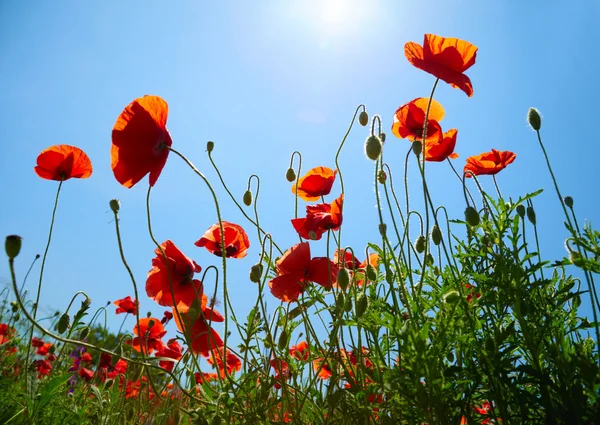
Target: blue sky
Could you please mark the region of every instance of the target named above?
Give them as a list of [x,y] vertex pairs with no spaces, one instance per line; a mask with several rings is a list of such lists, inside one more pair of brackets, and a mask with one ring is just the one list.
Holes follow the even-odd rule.
[[[504,195],[516,197],[543,187],[547,190],[535,200],[543,255],[552,261],[565,255],[563,217],[534,134],[526,124],[527,108],[537,106],[543,114],[542,134],[564,194],[573,196],[580,219],[600,223],[597,199],[597,162],[600,152],[594,129],[598,95],[597,23],[600,5],[587,1],[562,2],[400,1],[317,0],[212,2],[210,6],[191,1],[28,2],[7,0],[0,2],[0,84],[4,152],[0,159],[3,205],[0,211],[0,235],[17,234],[23,236],[23,249],[16,261],[18,277],[22,279],[33,257],[44,250],[57,183],[40,179],[33,171],[38,152],[54,144],[73,144],[88,152],[95,169],[91,179],[65,182],[59,204],[54,237],[47,262],[41,303],[47,313],[64,309],[75,291],[86,290],[96,307],[134,293],[119,257],[109,199],[121,199],[121,226],[126,255],[142,290],[155,248],[146,231],[145,210],[146,179],[129,191],[115,182],[110,167],[110,133],[117,116],[130,101],[145,94],[161,95],[170,105],[168,124],[175,148],[187,155],[217,188],[226,220],[248,226],[220,187],[205,153],[206,140],[215,140],[214,157],[234,193],[241,199],[249,175],[256,173],[261,177],[260,220],[283,248],[298,241],[289,222],[293,215],[294,199],[284,175],[294,149],[303,152],[303,170],[322,165],[334,168],[334,156],[356,106],[363,102],[371,114],[380,113],[388,139],[384,152],[400,184],[407,141],[394,138],[390,131],[394,110],[409,100],[429,94],[434,78],[412,67],[404,57],[403,47],[406,41],[422,42],[424,32],[465,39],[479,47],[477,62],[467,73],[475,86],[473,98],[442,83],[435,94],[446,110],[443,129],[459,128],[456,167],[462,169],[465,158],[494,148],[518,153],[516,161],[497,176]],[[175,155],[171,156],[153,192],[152,203],[155,235],[161,242],[169,238],[203,267],[218,263],[218,258],[192,244],[217,220],[209,191]],[[361,151],[368,131],[360,126],[351,133],[340,159],[346,187],[343,242],[362,252],[366,242],[378,240],[372,166]],[[238,316],[245,316],[257,290],[246,276],[259,255],[254,231],[247,226],[253,245],[246,260],[229,260],[229,287]],[[460,185],[446,164],[428,164],[428,180],[436,205],[447,205],[453,218],[460,218],[465,207]],[[143,295],[141,309],[161,317],[163,309]],[[414,164],[409,173],[414,194],[420,189]],[[0,262],[0,282],[10,279],[7,262]],[[116,330],[121,320],[109,307],[109,325]],[[26,286],[33,291],[39,274],[39,262]],[[324,242],[313,244],[313,255],[324,255]],[[485,188],[493,190],[491,179],[482,178]],[[331,194],[338,197],[338,181]]]

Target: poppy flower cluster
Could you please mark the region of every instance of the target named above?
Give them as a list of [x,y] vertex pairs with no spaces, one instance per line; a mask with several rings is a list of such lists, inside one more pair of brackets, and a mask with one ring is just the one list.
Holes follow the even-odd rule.
[[302,218],[292,219],[291,221],[294,228],[302,238],[314,240],[320,240],[323,234],[329,230],[338,230],[342,223],[343,194],[330,204],[319,204],[306,206],[306,217]]
[[37,337],[33,337],[31,341],[31,346],[37,349],[36,354],[45,358],[39,359],[34,362],[36,369],[38,373],[38,379],[40,379],[44,376],[49,376],[52,369],[52,365],[51,362],[55,361],[57,357],[54,354],[54,347],[52,343],[47,343]]
[[351,251],[339,249],[334,252],[334,262],[349,270],[351,277],[358,287],[364,284],[367,266],[371,266],[377,269],[381,260],[380,256],[375,253],[371,253],[365,261],[361,262],[353,255]]

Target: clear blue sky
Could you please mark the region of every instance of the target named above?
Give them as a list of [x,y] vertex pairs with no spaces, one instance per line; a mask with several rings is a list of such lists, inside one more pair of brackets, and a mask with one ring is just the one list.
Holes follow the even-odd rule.
[[[365,102],[370,113],[380,113],[389,141],[384,149],[399,184],[408,142],[390,135],[393,112],[406,101],[429,94],[434,78],[412,67],[404,57],[403,47],[406,41],[422,42],[424,32],[465,39],[479,47],[477,62],[467,73],[475,86],[473,98],[442,83],[435,96],[447,109],[442,128],[459,128],[456,166],[461,170],[466,157],[493,149],[516,151],[518,159],[497,177],[505,196],[516,197],[543,187],[548,189],[535,200],[544,257],[554,260],[564,256],[562,215],[534,133],[527,127],[526,112],[533,105],[543,112],[543,136],[564,194],[573,195],[579,216],[600,225],[597,164],[600,150],[595,129],[599,91],[598,34],[599,3],[591,1],[470,2],[319,0],[206,2],[182,1],[31,2],[8,0],[0,1],[0,81],[2,128],[0,235],[17,234],[23,236],[23,249],[15,264],[21,280],[34,256],[44,250],[57,183],[40,179],[33,171],[37,154],[54,143],[77,145],[89,154],[95,169],[91,179],[66,181],[62,191],[51,249],[48,258],[41,303],[47,312],[64,309],[75,291],[86,290],[96,308],[134,292],[120,260],[108,200],[121,199],[121,223],[125,251],[142,291],[155,248],[146,231],[144,199],[147,179],[129,191],[115,182],[110,167],[110,132],[118,115],[130,101],[145,94],[161,95],[170,105],[168,124],[174,147],[188,156],[214,182],[223,204],[224,219],[248,226],[221,189],[204,151],[207,139],[216,141],[214,156],[234,193],[241,199],[249,175],[256,172],[262,179],[260,202],[261,222],[283,248],[298,242],[291,225],[294,200],[284,176],[293,150],[302,150],[304,171],[320,164],[334,168],[334,155],[356,106]],[[171,239],[202,267],[218,263],[218,258],[192,244],[217,220],[208,189],[179,159],[172,154],[153,192],[154,231],[160,241]],[[371,163],[362,152],[367,130],[359,127],[349,138],[340,160],[347,187],[343,241],[361,252],[368,240],[378,241]],[[245,316],[257,290],[246,276],[259,255],[254,230],[247,226],[252,245],[246,260],[229,260],[229,287],[239,316]],[[436,205],[445,204],[456,219],[462,217],[464,205],[460,186],[446,164],[429,164],[428,179]],[[160,318],[164,309],[142,295],[142,312],[150,310]],[[0,262],[0,280],[9,282],[7,261]],[[116,330],[121,320],[109,307],[109,325]],[[39,262],[27,284],[32,291],[39,275]],[[414,193],[419,189],[413,164],[410,174]],[[324,255],[323,242],[313,244],[313,254]],[[492,191],[491,179],[483,178],[485,187]],[[340,194],[337,181],[331,195]],[[271,307],[277,301],[268,294]]]

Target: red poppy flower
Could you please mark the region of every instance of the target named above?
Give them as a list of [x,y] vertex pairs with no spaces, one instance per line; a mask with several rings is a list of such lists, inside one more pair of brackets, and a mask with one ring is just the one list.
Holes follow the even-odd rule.
[[112,132],[111,166],[115,177],[119,183],[128,188],[132,187],[150,172],[149,182],[150,186],[154,186],[166,162],[169,152],[168,147],[172,146],[172,139],[166,128],[168,109],[167,103],[160,97],[147,95],[135,100],[127,106],[117,119]]
[[[167,345],[158,350],[155,354],[156,357],[164,357],[173,359],[178,360],[182,358],[182,348],[176,339],[170,339],[167,343]],[[162,360],[159,362],[159,366],[166,370],[171,372],[174,367],[174,362],[170,361]]]
[[126,313],[127,314],[136,314],[136,311],[139,304],[137,300],[132,300],[130,295],[124,298],[114,301],[114,303],[117,307],[116,314]]
[[218,379],[218,375],[215,373],[195,372],[194,374],[195,380],[197,384],[208,383],[217,379]]
[[320,240],[323,234],[328,230],[338,230],[342,223],[343,194],[330,204],[324,204],[310,205],[306,207],[307,216],[304,218],[292,219],[291,221],[294,228],[302,238],[316,240]]
[[240,370],[242,365],[240,359],[227,348],[226,353],[221,349],[218,350],[214,350],[211,352],[211,356],[207,358],[207,362],[217,368],[221,377],[225,377],[225,367],[230,375],[235,372]]
[[465,41],[455,38],[447,38],[431,34],[425,34],[423,46],[413,42],[409,42],[405,44],[405,56],[413,66],[431,74],[451,85],[452,87],[460,89],[470,97],[473,95],[473,88],[470,79],[463,73],[474,64],[476,59],[477,47]]
[[331,289],[332,283],[336,282],[338,266],[326,257],[316,257],[311,259],[310,252],[310,246],[308,242],[303,242],[294,246],[285,252],[281,258],[276,262],[278,276],[273,279],[269,282],[269,286],[273,295],[279,299],[286,302],[295,301],[304,290],[304,286],[308,280],[319,284],[327,289]]
[[324,358],[319,358],[313,361],[313,367],[314,371],[318,373],[318,378],[322,379],[327,380],[331,378],[333,374],[331,369],[329,365],[325,362]]
[[126,341],[131,344],[133,349],[139,352],[143,349],[146,354],[150,354],[155,350],[161,349],[164,345],[161,339],[167,333],[158,319],[150,317],[152,318],[146,318],[140,319],[140,326],[135,325],[133,331],[136,336],[132,341]]
[[49,352],[49,351],[53,344],[51,343],[45,343],[45,344],[41,346],[38,348],[36,353],[39,355],[46,356]]
[[458,129],[451,129],[443,133],[443,138],[437,141],[426,142],[425,147],[425,160],[432,162],[441,162],[449,158],[455,159],[459,156],[454,151],[456,143]]
[[[216,349],[223,346],[223,341],[217,332],[211,327],[209,327],[207,320],[203,313],[197,315],[197,317],[190,316],[188,312],[181,312],[180,310],[179,314],[185,325],[185,332],[191,342],[191,350],[193,353],[200,354],[205,357],[208,357],[211,350]],[[182,324],[178,316],[174,310],[173,313],[175,322],[179,330],[184,332]],[[213,317],[213,321],[218,321]]]
[[86,352],[85,353],[84,352],[80,358],[81,361],[88,363],[92,362],[92,358],[90,354],[91,353]]
[[[464,172],[470,171],[475,175],[495,175],[516,159],[516,154],[509,151],[498,151],[492,148],[492,151],[483,153],[479,155],[467,158],[467,163],[464,168]],[[471,177],[470,172],[465,175]]]
[[[222,221],[224,233],[225,255],[228,258],[243,258],[247,255],[247,251],[249,247],[249,239],[246,233],[241,226],[226,221]],[[221,257],[223,250],[221,246],[221,234],[219,222],[209,228],[199,240],[194,243],[199,247],[206,247],[207,250],[217,256]]]
[[36,348],[42,347],[45,344],[44,341],[36,337],[33,337],[31,341],[31,346],[35,347]]
[[280,389],[284,380],[287,380],[290,376],[289,366],[288,363],[281,359],[273,359],[270,363],[275,370],[275,374],[274,378],[276,382],[275,382],[274,386],[276,389]]
[[38,374],[38,379],[41,379],[42,376],[49,376],[51,369],[52,371],[52,366],[49,361],[45,360],[36,360],[35,364]]
[[292,192],[305,201],[313,201],[317,200],[321,197],[329,194],[336,177],[337,171],[326,167],[320,166],[310,170],[302,177],[298,180],[297,191],[295,183],[292,187]]
[[193,278],[195,273],[201,272],[201,267],[182,253],[178,248],[170,239],[160,245],[165,254],[164,257],[159,248],[155,249],[156,257],[152,259],[152,264],[153,268],[149,271],[146,283],[146,291],[148,296],[156,301],[159,305],[166,306],[176,306],[180,310],[185,310],[190,307],[193,300],[202,295],[202,285],[200,281]]
[[125,360],[121,359],[119,359],[115,365],[111,367],[112,370],[108,372],[108,378],[111,379],[115,378],[118,375],[124,375],[126,372],[128,364]]
[[290,355],[298,360],[302,361],[306,361],[308,359],[309,353],[309,347],[306,341],[303,341],[298,344],[291,347],[289,350]]
[[93,377],[94,376],[94,372],[92,370],[85,368],[81,368],[80,370],[79,368],[78,374],[80,377],[86,381],[90,381]]
[[164,325],[168,323],[173,317],[173,313],[169,311],[165,311],[163,314],[163,319],[161,319],[161,323]]
[[92,165],[90,159],[82,150],[77,147],[63,144],[50,147],[41,152],[37,158],[37,165],[34,169],[37,174],[42,178],[50,180],[63,181],[73,178],[87,178],[91,176],[92,172]]
[[7,324],[4,324],[0,323],[0,345],[2,345],[9,342],[13,337],[15,333],[15,329]]
[[[416,140],[421,140],[423,135],[423,131],[429,98],[416,98],[398,108],[394,116],[392,128],[392,132],[397,138]],[[426,141],[439,141],[443,136],[439,122],[444,118],[445,113],[444,109],[440,103],[432,98],[428,118]]]

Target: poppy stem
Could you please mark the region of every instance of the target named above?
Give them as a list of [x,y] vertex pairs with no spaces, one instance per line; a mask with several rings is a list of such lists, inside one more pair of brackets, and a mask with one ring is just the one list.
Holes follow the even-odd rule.
[[37,254],[30,266],[23,280],[23,282],[20,289],[20,293],[21,297],[24,297],[24,292],[23,294],[24,287],[26,283],[28,277],[35,263],[40,257],[40,256],[41,255]]
[[494,175],[492,175],[493,181],[499,197],[501,200],[502,196],[502,195],[500,191],[499,187],[497,183],[496,176]]
[[469,190],[464,183],[464,180],[459,174],[456,170],[449,158],[448,158],[446,159],[452,170],[459,180],[463,185],[463,190],[465,197],[465,199],[468,206],[470,204],[469,203],[467,199],[467,193],[473,205],[475,205],[475,202]]
[[[298,157],[298,169],[296,173],[296,179],[294,187],[296,188],[295,191],[295,214],[294,216],[296,220],[298,217],[298,199],[297,190],[300,177],[301,173],[302,160],[302,156],[300,152],[298,151],[294,151],[291,156],[289,169],[293,169],[293,161],[295,156],[297,155]],[[302,242],[302,238],[300,235],[300,242]]]
[[252,174],[248,180],[248,190],[250,190],[252,177],[254,177],[256,181],[256,195],[253,203],[253,207],[255,215],[257,233],[259,243],[262,244],[261,234],[258,211],[257,207],[260,190],[260,178],[256,174]]
[[335,160],[336,168],[338,172],[340,180],[341,192],[344,195],[344,187],[342,175],[341,170],[339,164],[339,156],[347,138],[352,128],[360,109],[364,112],[366,112],[366,108],[364,104],[360,104],[356,109],[354,113],[353,117],[347,130],[340,144],[336,153]]

